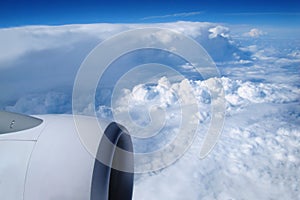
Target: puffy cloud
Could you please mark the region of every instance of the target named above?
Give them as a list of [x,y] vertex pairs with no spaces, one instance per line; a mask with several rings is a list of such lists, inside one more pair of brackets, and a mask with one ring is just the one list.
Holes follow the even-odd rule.
[[209,29],[210,34],[209,37],[210,39],[215,38],[219,36],[226,38],[229,37],[229,28],[222,26],[219,25],[215,27]]
[[[292,106],[298,103],[299,88],[293,86],[281,84],[263,83],[235,80],[224,77],[220,79],[226,92],[227,108],[227,116],[221,138],[217,145],[210,155],[201,161],[198,156],[203,139],[209,123],[204,120],[200,121],[197,137],[193,145],[177,163],[158,173],[137,175],[135,188],[134,199],[151,199],[155,196],[160,198],[169,199],[227,199],[266,199],[273,198],[292,199],[298,195],[297,188],[299,187],[297,171],[300,166],[300,160],[297,156],[298,148],[300,144],[298,139],[300,132],[297,122],[299,118],[298,113]],[[204,118],[209,119],[211,114],[208,87],[207,81],[190,81],[198,101],[200,114],[207,113]],[[151,90],[144,90],[141,96],[145,97],[152,93]],[[168,90],[176,88],[180,91],[180,87],[173,87],[179,83],[170,84]],[[181,193],[174,193],[166,192],[167,188],[176,191],[185,191]],[[176,99],[169,105],[176,109]],[[158,93],[156,97],[160,100],[163,93]],[[170,133],[175,124],[167,128]],[[179,180],[180,184],[169,184]],[[132,89],[131,93],[141,92]],[[284,183],[283,186],[277,183]],[[163,82],[167,81],[163,77]],[[153,89],[159,86],[155,85]]]
[[268,33],[264,32],[263,31],[256,28],[251,29],[249,32],[243,34],[244,36],[255,37],[259,37],[267,34]]
[[[52,89],[60,87],[67,93],[71,92],[76,73],[81,63],[91,50],[100,42],[114,34],[130,29],[148,27],[159,27],[169,29],[180,32],[197,40],[208,52],[214,60],[226,60],[235,59],[232,53],[240,54],[236,51],[242,52],[226,39],[219,40],[218,37],[208,40],[210,34],[220,34],[224,36],[220,31],[227,29],[221,28],[215,24],[204,22],[177,22],[175,23],[149,24],[89,24],[75,25],[53,26],[31,26],[0,29],[0,66],[0,90],[5,92],[0,93],[0,107],[4,108],[7,104],[11,105],[24,95],[33,94],[37,91],[47,92]],[[161,39],[166,42],[171,40],[166,35],[162,35]],[[208,33],[211,28],[216,33]],[[23,87],[22,91],[17,89]]]
[[[156,197],[178,199],[258,199],[268,199],[272,198],[289,199],[298,198],[298,168],[300,165],[300,161],[297,155],[299,143],[298,138],[300,131],[293,116],[287,115],[281,117],[282,113],[290,110],[281,106],[277,107],[262,104],[261,106],[250,107],[239,110],[231,111],[225,123],[223,133],[220,140],[212,153],[206,158],[202,160],[194,157],[198,154],[204,133],[200,131],[191,149],[174,165],[166,169],[159,173],[155,173],[148,175],[137,175],[135,188],[134,199],[152,199],[154,190]],[[176,191],[185,190],[181,193],[166,192],[167,188]],[[175,181],[181,184],[169,184]]]
[[[135,122],[135,124],[145,125],[150,123],[151,119],[159,119],[164,116],[165,120],[175,120],[171,117],[176,113],[180,115],[182,107],[193,104],[197,104],[199,111],[195,110],[189,114],[194,115],[197,119],[197,123],[202,123],[209,119],[212,114],[210,108],[212,91],[221,92],[214,89],[215,85],[211,83],[219,82],[223,85],[225,92],[225,98],[227,106],[227,111],[233,111],[248,107],[249,105],[258,104],[278,104],[299,102],[300,89],[296,87],[285,84],[281,84],[259,83],[247,81],[235,80],[223,77],[218,79],[214,78],[202,81],[195,81],[184,79],[179,82],[172,83],[165,77],[163,77],[155,83],[150,84],[140,84],[135,86],[131,89],[124,89],[119,99],[117,99],[113,109],[115,114],[124,117],[118,118],[125,124],[129,124],[127,120]],[[160,108],[165,111],[163,116],[160,112],[152,112],[154,108]],[[139,134],[133,132],[140,130],[135,127],[129,127],[129,130],[134,134]],[[131,117],[130,119],[126,118],[126,113],[130,113]]]
[[233,80],[226,78],[222,78],[223,85],[225,89],[226,94],[226,98],[229,103],[234,106],[239,105],[244,105],[244,106],[248,104],[248,102],[255,103],[290,103],[298,101],[298,96],[300,92],[299,88],[285,84],[281,84],[259,83],[251,82],[247,81],[245,82],[238,80]]
[[[213,58],[228,65],[219,69],[226,77],[202,81],[192,76],[177,82],[166,77],[162,77],[152,84],[137,84],[123,91],[119,102],[114,109],[103,103],[96,106],[97,116],[113,119],[113,112],[124,112],[129,110],[132,118],[140,127],[147,126],[154,117],[159,126],[161,121],[164,126],[160,134],[147,141],[134,140],[135,150],[140,152],[156,150],[165,146],[176,136],[176,131],[181,122],[180,102],[177,97],[183,97],[183,103],[189,104],[194,97],[199,108],[194,110],[194,118],[199,124],[194,143],[184,156],[173,165],[159,173],[136,175],[134,199],[280,199],[299,199],[299,172],[300,162],[298,154],[300,133],[299,126],[299,50],[293,46],[294,42],[289,43],[287,48],[265,46],[254,42],[256,37],[264,33],[256,29],[247,32],[248,42],[243,48],[231,40],[228,28],[212,23],[177,22],[160,24],[106,24],[51,26],[36,26],[4,29],[0,29],[0,54],[0,102],[1,108],[12,111],[31,114],[62,113],[70,113],[72,85],[80,63],[95,45],[114,34],[128,29],[154,26],[173,29],[193,38],[203,45]],[[200,148],[210,123],[211,115],[211,94],[207,87],[213,87],[212,82],[221,82],[225,90],[226,110],[226,119],[220,140],[209,156],[202,160],[199,159]],[[95,98],[101,103],[103,98],[112,95],[111,88],[105,88]],[[94,109],[94,105],[83,103],[83,114],[90,114]],[[188,72],[193,71],[192,66],[183,63],[179,68]],[[167,41],[171,38],[161,38]]]

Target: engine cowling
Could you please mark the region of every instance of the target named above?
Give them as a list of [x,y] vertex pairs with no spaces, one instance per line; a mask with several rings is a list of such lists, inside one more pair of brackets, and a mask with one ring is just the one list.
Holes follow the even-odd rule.
[[[55,199],[64,200],[82,200],[86,199],[97,200],[128,200],[132,198],[133,184],[133,158],[132,154],[128,154],[124,157],[116,154],[115,146],[133,153],[131,138],[124,128],[114,122],[110,122],[100,119],[99,122],[106,127],[101,140],[99,142],[97,154],[103,154],[113,162],[117,162],[132,170],[128,172],[112,168],[108,163],[104,164],[96,159],[90,153],[85,147],[81,141],[72,115],[53,115],[27,116],[8,112],[0,111],[0,199],[6,200],[51,200]],[[91,120],[96,120],[89,117],[81,116],[87,124]],[[113,143],[113,148],[105,149],[107,141]],[[104,140],[104,134],[109,140]]]

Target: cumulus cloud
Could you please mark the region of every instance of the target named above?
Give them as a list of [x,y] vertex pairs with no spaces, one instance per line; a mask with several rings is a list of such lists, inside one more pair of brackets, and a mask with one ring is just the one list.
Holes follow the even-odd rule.
[[210,34],[209,37],[210,39],[215,38],[219,36],[226,38],[229,37],[229,28],[222,26],[219,25],[215,27],[209,29]]
[[[140,83],[124,90],[119,102],[113,110],[103,99],[112,94],[112,88],[104,88],[95,97],[99,104],[95,108],[98,116],[113,119],[114,112],[129,112],[133,120],[141,127],[151,123],[151,117],[155,117],[157,122],[163,122],[164,128],[158,136],[146,141],[134,140],[135,150],[140,152],[153,151],[163,147],[175,138],[177,129],[180,124],[180,95],[186,105],[195,97],[199,109],[194,109],[194,119],[199,125],[194,143],[184,156],[173,165],[157,173],[136,175],[134,194],[134,199],[293,199],[299,199],[299,175],[300,160],[298,155],[299,149],[299,112],[299,65],[299,50],[294,41],[277,43],[279,45],[255,43],[256,37],[266,34],[256,28],[247,33],[247,43],[241,46],[231,38],[229,28],[213,23],[185,22],[158,24],[102,24],[55,26],[36,26],[0,29],[0,54],[0,108],[11,111],[32,114],[61,113],[71,113],[72,85],[80,64],[87,54],[100,42],[116,33],[133,28],[154,27],[169,28],[196,39],[218,63],[226,63],[219,68],[224,77],[211,79],[210,81],[222,83],[225,91],[226,109],[226,119],[221,137],[215,148],[207,158],[199,160],[200,148],[211,121],[211,97],[209,80],[202,80],[198,77],[188,77],[179,81],[163,76],[150,84]],[[186,72],[193,72],[192,66],[184,61],[178,68]],[[88,114],[93,110],[95,105],[83,104],[83,113]],[[162,38],[169,42],[170,38]]]
[[251,29],[249,32],[243,34],[244,36],[253,37],[255,38],[258,37],[268,34],[265,32],[263,32],[263,31],[256,28]]
[[[180,124],[180,118],[182,111],[182,107],[196,103],[199,110],[193,110],[189,115],[194,115],[197,123],[203,124],[208,123],[211,117],[211,100],[212,82],[220,82],[223,86],[225,91],[226,109],[229,113],[244,109],[251,105],[260,104],[268,105],[275,104],[285,104],[298,102],[298,97],[300,93],[300,89],[294,86],[283,84],[257,83],[248,81],[234,80],[225,77],[217,79],[216,78],[200,81],[194,81],[185,79],[179,82],[171,83],[166,77],[162,77],[156,83],[146,84],[140,84],[135,86],[131,89],[124,89],[120,97],[113,106],[113,112],[105,106],[100,106],[98,110],[99,113],[103,112],[101,116],[112,116],[112,112],[116,116],[120,123],[126,124],[131,133],[135,135],[139,135],[141,129],[152,123],[156,123],[151,131],[157,130],[162,127],[167,126],[169,132],[179,128]],[[161,141],[154,137],[154,141],[144,144],[143,148],[153,148],[155,143],[160,144]],[[126,115],[129,113],[130,118]],[[177,117],[173,118],[175,114]]]
[[[31,26],[0,29],[0,66],[0,80],[10,80],[8,81],[1,81],[0,90],[5,92],[0,94],[0,108],[17,101],[20,97],[40,91],[46,92],[59,87],[66,93],[71,92],[76,73],[81,63],[91,50],[100,42],[113,35],[132,28],[156,27],[165,28],[180,32],[197,40],[208,52],[213,59],[218,60],[236,59],[233,53],[239,54],[239,49],[227,39],[219,41],[218,37],[209,39],[208,38],[214,35],[221,35],[225,36],[226,29],[213,23],[203,22],[178,22],[174,23],[148,24],[92,24],[53,26]],[[163,41],[170,42],[170,38],[165,35],[159,36]],[[22,91],[17,89],[23,87]],[[212,33],[208,32],[211,28]]]
[[[293,109],[291,105],[297,104],[298,100],[299,88],[291,86],[266,83],[257,83],[230,79],[224,77],[220,79],[226,92],[227,109],[226,113],[227,118],[221,138],[213,152],[205,160],[193,159],[194,155],[198,155],[207,128],[211,112],[209,108],[210,102],[210,95],[205,81],[192,81],[193,91],[197,97],[200,108],[199,112],[205,117],[200,122],[197,138],[190,150],[174,165],[157,174],[143,175],[138,175],[135,187],[134,199],[152,199],[154,190],[157,197],[168,199],[182,199],[186,198],[193,199],[258,199],[278,198],[289,199],[298,198],[297,188],[299,187],[297,172],[300,162],[296,154],[299,143],[298,137],[300,132],[297,123],[299,116],[289,114]],[[146,97],[154,91],[144,89],[142,93],[136,90],[131,91],[132,96],[137,92],[139,96]],[[181,191],[185,194],[165,192],[166,188],[176,191]],[[158,93],[156,98],[161,99],[162,93]],[[181,184],[169,184],[176,180]],[[180,187],[183,185],[189,185],[189,187]],[[283,185],[279,186],[278,183],[286,183]],[[172,107],[177,103],[170,103]],[[172,130],[173,125],[167,129]],[[177,87],[169,86],[169,89]]]

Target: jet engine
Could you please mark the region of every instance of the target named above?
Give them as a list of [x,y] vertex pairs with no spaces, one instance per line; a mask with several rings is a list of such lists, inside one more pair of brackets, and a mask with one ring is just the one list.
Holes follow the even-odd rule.
[[[108,158],[109,163],[104,164],[93,156],[85,146],[80,137],[72,115],[46,115],[30,116],[8,112],[0,111],[0,200],[86,200],[128,200],[132,199],[133,183],[134,174],[133,171],[133,154],[118,155],[116,148],[120,148],[129,152],[133,152],[131,137],[127,132],[125,128],[114,122],[111,123],[101,119],[96,120],[107,128],[105,128],[97,147],[97,154],[105,154],[104,157]],[[113,162],[117,162],[120,166],[130,170],[125,171],[111,167]],[[89,128],[89,121],[95,120],[94,118],[85,116],[80,116]],[[105,149],[107,146],[111,146],[112,148]],[[86,132],[91,131],[87,127]]]

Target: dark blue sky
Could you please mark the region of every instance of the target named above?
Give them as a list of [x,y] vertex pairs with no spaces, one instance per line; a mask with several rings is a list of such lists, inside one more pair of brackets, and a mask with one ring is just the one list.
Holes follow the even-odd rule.
[[182,20],[191,21],[200,21],[221,22],[238,24],[242,23],[253,24],[261,24],[280,25],[297,26],[300,22],[300,0],[275,0],[271,1],[255,0],[242,0],[236,1],[208,0],[204,1],[196,0],[137,0],[125,1],[118,0],[96,1],[81,0],[77,1],[41,0],[29,0],[25,1],[17,0],[2,0],[0,3],[0,27],[5,27],[42,24],[53,25],[77,23],[99,23],[103,22],[112,23],[138,23],[169,22]]

